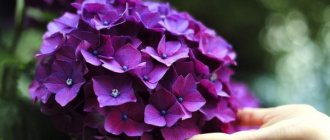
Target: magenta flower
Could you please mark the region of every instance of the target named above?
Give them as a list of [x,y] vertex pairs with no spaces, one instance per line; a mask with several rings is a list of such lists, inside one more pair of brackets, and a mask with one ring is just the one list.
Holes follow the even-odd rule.
[[114,107],[110,108],[109,112],[107,115],[105,122],[105,126],[104,126],[107,132],[112,133],[110,134],[118,135],[122,133],[126,134],[128,136],[142,136],[145,130],[146,131],[151,128],[147,126],[149,125],[144,124],[143,117],[144,119],[144,108],[143,104],[137,103],[129,103],[116,107]]
[[194,112],[200,109],[206,102],[204,98],[202,96],[197,89],[196,82],[194,78],[189,74],[185,77],[185,78],[181,76],[180,75],[174,83],[172,88],[173,92],[176,97],[177,101],[182,105],[184,110],[188,111],[188,113],[186,113],[188,116],[189,119],[191,116],[190,112]]
[[63,34],[64,35],[69,33],[73,30],[76,29],[79,21],[79,16],[75,14],[66,12],[62,16],[57,19],[56,19],[52,22],[50,22],[47,26],[48,31],[46,33],[44,36],[44,37],[48,37],[54,34],[59,32]]
[[143,12],[145,13],[140,13],[139,17],[143,25],[148,29],[150,29],[156,31],[161,31],[165,30],[163,28],[160,24],[161,19],[160,15],[156,12]]
[[57,50],[59,49],[60,44],[64,42],[65,39],[63,35],[62,34],[57,32],[58,33],[55,33],[47,37],[45,37],[41,45],[40,50],[40,54],[48,54],[52,53]]
[[189,20],[188,20],[183,17],[184,15],[177,14],[173,14],[169,16],[168,16],[161,22],[163,27],[164,27],[170,32],[173,34],[178,35],[184,35],[193,33],[193,30],[189,29]]
[[132,72],[150,89],[155,89],[158,84],[158,81],[164,76],[168,69],[165,65],[161,64],[156,62],[156,63],[151,60],[152,59],[147,58],[145,67],[142,67],[135,70]]
[[236,108],[251,107],[257,107],[259,106],[259,102],[253,95],[246,85],[242,83],[232,83],[230,84],[232,93],[231,96],[232,98],[230,100],[232,105],[236,107]]
[[46,67],[41,65],[39,65],[36,70],[36,74],[37,72],[38,74],[35,79],[35,81],[34,79],[29,87],[29,90],[31,98],[35,101],[37,101],[39,99],[42,103],[46,103],[51,95],[51,93],[48,89],[44,84],[44,83],[46,79],[49,74]]
[[[221,82],[217,80],[212,80],[204,79],[200,81],[201,85],[205,87],[206,89],[207,87],[208,92],[213,93],[211,94],[216,95],[224,97],[229,97],[229,96],[223,89],[223,84]],[[213,78],[212,75],[211,78]]]
[[147,47],[141,51],[149,55],[156,60],[166,65],[166,66],[170,66],[176,61],[183,58],[187,58],[188,57],[189,49],[181,43],[177,41],[167,41],[166,43],[166,39],[165,36],[163,36],[160,41],[157,48],[157,51],[155,50],[151,47]]
[[215,117],[224,123],[227,123],[235,120],[235,116],[236,117],[234,112],[229,106],[229,105],[228,101],[223,98],[218,97],[216,94],[208,93],[204,93],[204,96],[207,101],[208,101],[200,110],[201,113],[203,113],[206,119],[206,120],[210,120],[214,118]]
[[180,121],[175,124],[174,126],[170,127],[166,127],[161,129],[161,132],[163,136],[166,140],[184,140],[190,138],[195,135],[199,134],[200,132],[198,131],[200,131],[197,125],[196,126],[196,121],[193,119],[188,119],[186,120]]
[[113,58],[109,60],[102,60],[103,63],[105,63],[101,66],[105,67],[105,68],[117,73],[124,73],[131,70],[137,69],[137,68],[145,66],[146,63],[145,62],[141,62],[142,57],[140,52],[130,44],[126,44],[128,45],[123,46],[117,50],[116,51]]
[[208,34],[204,34],[201,39],[198,50],[205,55],[211,58],[214,58],[220,61],[227,63],[235,64],[234,60],[236,56],[236,55],[232,50],[232,46],[226,42],[223,38],[219,37],[216,37]]
[[112,58],[114,51],[114,49],[112,45],[112,41],[110,37],[111,36],[102,36],[102,41],[103,39],[104,43],[102,46],[99,46],[93,45],[86,41],[82,41],[78,46],[78,48],[80,51],[86,62],[91,64],[95,66],[100,66],[102,63],[100,59],[106,60]]
[[82,65],[81,64],[64,62],[65,61],[56,61],[53,66],[53,71],[55,72],[51,74],[47,79],[44,84],[47,88],[50,91],[56,94],[55,96],[55,100],[62,106],[66,105],[76,97],[81,87],[85,82],[85,80],[83,77],[84,73],[84,69]]
[[125,20],[123,17],[127,10],[126,8],[122,9],[118,9],[109,4],[108,3],[107,1],[103,0],[95,1],[91,0],[87,0],[86,2],[81,5],[77,3],[74,4],[74,7],[77,8],[82,15],[82,18],[93,27],[98,30],[108,28],[108,29],[112,27],[120,24],[125,22]]
[[134,90],[132,88],[132,84],[128,77],[122,76],[113,76],[103,75],[101,76],[97,76],[93,78],[93,87],[99,103],[100,107],[109,106],[114,106],[121,105],[128,102],[136,102],[136,98],[134,94]]
[[168,91],[164,89],[161,89],[151,95],[150,100],[150,104],[147,105],[144,113],[145,115],[144,121],[148,124],[161,127],[165,126],[169,127],[174,125],[184,114],[179,104],[176,100],[174,96]]

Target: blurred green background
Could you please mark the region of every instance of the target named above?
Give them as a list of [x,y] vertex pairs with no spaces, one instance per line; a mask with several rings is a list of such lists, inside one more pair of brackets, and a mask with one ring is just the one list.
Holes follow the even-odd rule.
[[[238,54],[238,67],[234,68],[236,72],[235,78],[248,83],[252,90],[261,101],[262,106],[266,107],[292,103],[304,103],[312,105],[321,111],[330,115],[330,0],[325,0],[168,0],[172,5],[181,11],[187,11],[228,40],[234,47]],[[19,140],[70,139],[56,131],[51,123],[50,119],[40,113],[38,104],[32,104],[28,94],[27,89],[33,75],[34,65],[34,55],[41,43],[41,38],[46,29],[47,22],[60,15],[65,11],[73,11],[67,0],[4,0],[0,6],[0,140]]]

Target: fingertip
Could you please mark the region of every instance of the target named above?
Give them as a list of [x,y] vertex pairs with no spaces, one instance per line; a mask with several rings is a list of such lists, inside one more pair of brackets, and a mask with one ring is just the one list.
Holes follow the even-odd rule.
[[237,115],[238,119],[239,118],[241,125],[250,126],[258,126],[262,125],[265,121],[267,121],[266,119],[270,109],[260,108],[245,108],[238,110]]

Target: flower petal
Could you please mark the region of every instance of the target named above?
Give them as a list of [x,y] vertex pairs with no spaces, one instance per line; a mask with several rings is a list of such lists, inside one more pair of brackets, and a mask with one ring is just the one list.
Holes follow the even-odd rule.
[[162,127],[166,125],[166,121],[164,117],[160,115],[160,113],[155,107],[151,105],[147,105],[145,109],[144,117],[145,115],[144,121],[147,125],[148,124],[156,126]]

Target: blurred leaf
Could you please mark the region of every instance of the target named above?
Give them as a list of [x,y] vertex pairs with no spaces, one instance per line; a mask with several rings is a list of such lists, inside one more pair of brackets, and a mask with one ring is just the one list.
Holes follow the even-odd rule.
[[19,24],[21,24],[23,16],[24,12],[23,14],[24,8],[24,0],[16,0],[16,6],[15,17],[15,21],[16,25]]
[[25,74],[21,74],[18,80],[18,84],[19,96],[23,99],[24,99],[30,100],[29,91],[28,93],[28,88],[31,82],[31,78],[30,80],[29,77]]
[[[1,34],[0,39],[1,44],[5,45],[1,47],[6,47],[11,46],[12,40],[13,40],[14,32],[12,28],[6,28],[8,29],[0,30],[0,36]],[[0,56],[2,55],[1,53]],[[8,49],[7,47],[6,49]]]
[[32,18],[40,22],[47,22],[53,20],[55,17],[56,19],[57,14],[50,12],[45,11],[41,11],[40,9],[32,7],[27,7],[26,12],[26,14],[27,16]]
[[38,50],[42,41],[42,33],[40,30],[32,29],[27,29],[29,30],[24,30],[22,33],[22,35],[18,43],[18,45],[15,54],[16,56],[21,62],[26,63],[30,62],[34,57],[35,54]]
[[40,113],[39,106],[33,105],[30,101],[26,101],[20,100],[14,101],[0,100],[0,125],[1,123],[0,132],[0,139],[9,140],[64,140],[68,138],[54,129],[52,122],[49,117],[44,115]]
[[[7,139],[9,140],[14,139],[14,134],[15,136],[17,131],[14,130],[15,123],[16,124],[18,124],[23,123],[19,119],[20,114],[19,116],[18,108],[14,106],[14,105],[7,102],[3,100],[0,100],[0,125],[1,123],[0,132],[0,136],[2,136],[2,138]],[[13,133],[14,132],[16,133]]]

